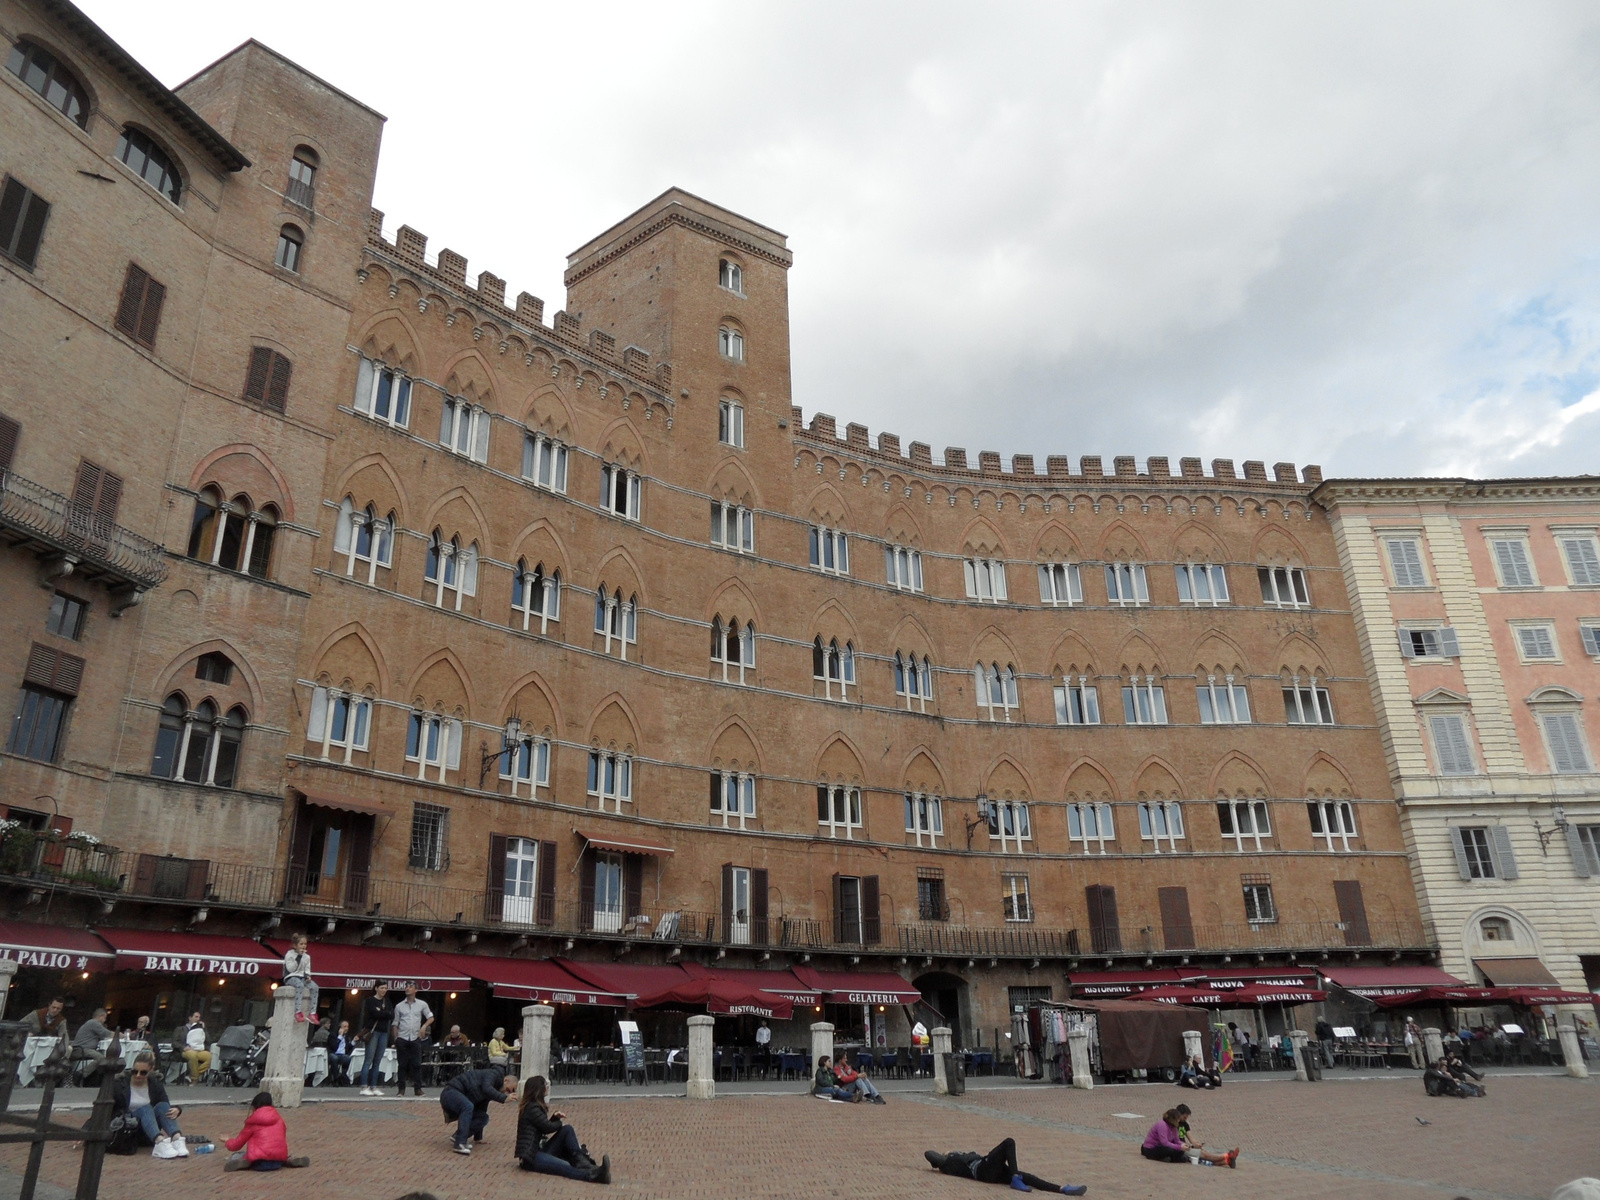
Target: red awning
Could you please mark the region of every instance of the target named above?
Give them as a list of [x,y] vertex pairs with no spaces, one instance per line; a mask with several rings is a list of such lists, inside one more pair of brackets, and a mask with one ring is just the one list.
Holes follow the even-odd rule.
[[1146,990],[1134,994],[1130,999],[1139,1001],[1152,1000],[1176,1004],[1228,1007],[1253,1007],[1269,1004],[1295,1004],[1320,1002],[1326,999],[1326,991],[1296,986],[1287,987],[1264,984],[1240,988],[1224,989],[1178,985]]
[[733,1015],[752,1015],[780,1020],[791,1019],[794,1004],[786,997],[763,991],[748,983],[729,978],[705,977],[687,978],[656,993],[640,995],[636,1001],[638,1007],[647,1008],[665,1005],[705,1005],[710,1012]]
[[[314,980],[321,987],[368,990],[383,982],[398,991],[413,983],[422,992],[450,991],[467,988],[471,981],[467,975],[449,965],[443,956],[432,955],[413,949],[317,942],[309,945]],[[281,956],[288,951],[290,943],[283,940],[271,940],[266,943]]]
[[322,808],[368,815],[388,815],[390,811],[376,802],[311,793],[300,789],[295,789],[307,805]]
[[1178,985],[1170,985],[1137,992],[1130,999],[1141,1001],[1158,1001],[1172,1004],[1191,1005],[1221,1005],[1235,1002],[1235,993],[1209,989]]
[[632,999],[640,995],[657,993],[687,980],[689,976],[677,965],[651,965],[632,963],[606,963],[584,962],[563,959],[555,960],[562,969],[596,989]]
[[1184,977],[1176,968],[1157,968],[1144,970],[1074,971],[1068,975],[1070,994],[1075,997],[1087,998],[1098,997],[1122,997],[1141,988],[1151,988],[1179,984]]
[[581,830],[574,831],[592,847],[626,853],[659,856],[671,855],[675,852],[672,848],[621,835],[607,835]]
[[87,930],[17,922],[0,922],[0,960],[14,961],[21,967],[28,967],[82,971],[102,971],[111,970],[116,954],[102,939]]
[[96,931],[116,952],[115,967],[164,974],[195,974],[254,977],[277,979],[281,974],[281,958],[254,941],[240,937],[190,933],[175,933],[117,928]]
[[599,1006],[624,1007],[628,997],[597,989],[574,976],[552,959],[511,959],[486,956],[433,954],[427,957],[441,960],[476,979],[489,984],[495,996],[501,998],[551,1004],[564,1003]]
[[1595,994],[1572,992],[1556,987],[1523,986],[1519,987],[1484,987],[1430,988],[1394,995],[1374,998],[1378,1007],[1393,1008],[1428,1005],[1476,1006],[1507,1005],[1533,1006],[1567,1004],[1584,1005],[1600,1002]]
[[1489,985],[1497,987],[1515,987],[1530,986],[1544,988],[1559,988],[1560,984],[1539,959],[1535,957],[1473,959],[1474,963]]
[[1306,968],[1258,966],[1254,967],[1223,967],[1179,968],[1180,979],[1187,985],[1222,990],[1258,986],[1311,988],[1316,982],[1315,972]]
[[1403,994],[1431,987],[1464,987],[1465,983],[1436,966],[1342,966],[1322,968],[1321,973],[1326,980],[1353,994],[1368,998]]
[[921,999],[921,992],[897,974],[882,972],[837,972],[821,971],[806,965],[796,965],[791,971],[803,984],[821,993],[828,1002],[847,1004],[913,1004]]
[[1504,989],[1516,994],[1513,1002],[1528,1006],[1579,1005],[1589,1005],[1600,1003],[1600,994],[1573,992],[1558,988],[1542,988],[1529,986]]
[[681,964],[683,970],[692,978],[708,978],[726,980],[770,994],[783,997],[796,1004],[807,1005],[819,1003],[821,996],[818,990],[807,986],[789,970],[749,969],[706,966],[693,962]]

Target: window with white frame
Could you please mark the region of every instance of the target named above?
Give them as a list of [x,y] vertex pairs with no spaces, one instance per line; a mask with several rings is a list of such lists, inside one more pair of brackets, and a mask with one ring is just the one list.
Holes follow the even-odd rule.
[[1282,608],[1292,608],[1309,607],[1310,603],[1305,572],[1302,568],[1282,567],[1258,567],[1258,579],[1264,605]]
[[1047,606],[1069,606],[1083,603],[1083,598],[1080,566],[1076,563],[1049,563],[1038,566],[1041,603]]
[[183,693],[174,693],[164,702],[151,768],[151,776],[231,789],[235,785],[247,718],[242,708],[236,706],[223,715],[216,701],[205,699],[193,710],[189,710]]
[[926,713],[929,702],[933,699],[933,675],[930,660],[924,655],[920,660],[915,653],[897,651],[894,660],[895,693],[903,698],[907,709]]
[[982,602],[1002,602],[1008,599],[1004,562],[997,559],[965,559],[964,568],[967,597]]
[[712,622],[711,660],[720,668],[722,681],[741,684],[753,682],[755,659],[755,631],[752,623],[746,622],[741,625],[737,618],[730,618],[725,624],[719,613]]
[[610,810],[621,814],[623,805],[633,801],[632,787],[633,767],[631,756],[611,751],[593,749],[589,754],[587,788],[587,794],[596,799],[598,808],[602,811]]
[[1537,580],[1533,568],[1527,540],[1524,535],[1510,536],[1490,536],[1489,545],[1497,570],[1501,588],[1529,588],[1537,586]]
[[1315,800],[1306,802],[1312,834],[1325,850],[1347,852],[1351,850],[1351,840],[1357,836],[1353,805],[1348,801]]
[[1156,683],[1156,678],[1152,673],[1141,677],[1136,674],[1130,677],[1130,682],[1122,687],[1122,696],[1124,711],[1124,723],[1131,725],[1164,725],[1168,723],[1164,686]]
[[1235,681],[1235,675],[1227,674],[1220,677],[1215,674],[1208,674],[1204,683],[1197,685],[1197,697],[1202,724],[1212,725],[1225,724],[1246,724],[1251,722],[1251,716],[1248,692],[1244,684]]
[[642,493],[642,481],[638,473],[619,465],[605,464],[602,469],[601,507],[627,519],[636,521],[640,519]]
[[997,663],[983,664],[979,662],[975,667],[974,678],[978,709],[981,715],[992,721],[1011,721],[1013,712],[1020,708],[1016,670],[1010,663],[1004,668],[1000,668]]
[[822,526],[812,526],[810,530],[809,553],[810,565],[825,572],[840,575],[850,574],[849,563],[848,536],[842,531]]
[[902,590],[917,592],[923,591],[922,561],[920,551],[908,547],[890,544],[885,546],[885,558],[886,580],[890,586]]
[[1459,864],[1464,867],[1463,876],[1470,879],[1492,879],[1500,876],[1491,839],[1490,827],[1451,827]]
[[1115,841],[1115,830],[1112,804],[1097,802],[1081,803],[1068,803],[1067,810],[1069,841],[1081,844],[1084,853],[1108,853],[1110,844]]
[[463,732],[462,723],[437,713],[413,712],[410,717],[407,731],[406,760],[417,764],[417,779],[428,780],[430,768],[434,771],[434,778],[443,782],[446,771],[459,770]]
[[1267,802],[1258,800],[1221,800],[1216,803],[1220,832],[1224,841],[1232,841],[1236,850],[1242,852],[1248,849],[1263,850],[1262,839],[1271,837],[1271,829]]
[[1570,582],[1575,586],[1600,586],[1600,553],[1594,533],[1573,534],[1564,532],[1558,538],[1567,566]]
[[1202,606],[1219,606],[1230,602],[1225,571],[1220,564],[1190,564],[1175,564],[1175,573],[1180,603]]
[[1317,724],[1330,725],[1335,724],[1330,694],[1327,688],[1318,684],[1314,675],[1305,683],[1301,683],[1298,677],[1293,678],[1288,686],[1282,687],[1282,692],[1287,724]]
[[1600,658],[1600,624],[1585,622],[1580,624],[1579,629],[1582,647],[1585,653],[1593,657]]
[[719,442],[737,448],[743,448],[745,444],[744,431],[744,409],[740,403],[731,399],[722,399],[719,404]]
[[413,804],[409,861],[409,867],[439,872],[449,867],[448,845],[448,829],[450,810],[441,806],[419,802]]
[[500,909],[499,914],[489,913],[491,919],[495,916],[508,923],[535,924],[537,916],[537,898],[540,892],[539,875],[540,844],[537,840],[519,837],[507,837],[505,841],[505,857]]
[[1114,562],[1106,564],[1105,573],[1108,601],[1111,605],[1127,607],[1149,604],[1149,598],[1145,566],[1140,563]]
[[1089,682],[1089,677],[1085,675],[1065,675],[1062,684],[1053,687],[1057,723],[1067,725],[1097,725],[1101,723],[1097,686]]
[[537,798],[549,787],[551,747],[549,740],[542,737],[526,735],[520,737],[515,745],[504,748],[499,758],[499,778],[511,782],[511,795],[517,795],[525,787],[530,797]]
[[1569,843],[1575,859],[1579,859],[1587,869],[1587,876],[1592,877],[1600,874],[1600,824],[1575,824],[1570,827],[1572,832],[1569,836]]
[[522,474],[524,479],[542,489],[565,494],[567,487],[568,459],[568,447],[543,433],[529,432],[524,439]]
[[547,570],[542,561],[530,570],[525,559],[519,559],[513,576],[512,607],[514,620],[520,619],[521,629],[530,631],[533,622],[537,617],[540,635],[547,635],[549,624],[560,621],[561,573],[559,569]]
[[1181,804],[1177,802],[1140,802],[1137,807],[1142,841],[1150,842],[1155,853],[1176,852],[1178,842],[1185,838]]
[[1438,627],[1402,628],[1399,632],[1399,643],[1402,656],[1409,659],[1427,659],[1446,660],[1460,657],[1460,649],[1456,631],[1447,625]]
[[366,576],[368,584],[375,584],[377,568],[391,568],[393,539],[397,518],[392,510],[386,518],[380,518],[374,505],[370,503],[360,510],[356,510],[352,496],[346,496],[341,505],[335,533],[334,551],[336,556],[343,556],[346,575],[355,578],[359,568]]
[[712,544],[738,553],[753,553],[753,514],[750,509],[729,501],[713,501],[711,503],[711,530],[710,539]]
[[628,657],[628,646],[637,643],[638,602],[636,594],[624,599],[620,586],[609,591],[603,580],[596,592],[594,631],[604,637],[604,653],[611,654],[614,649],[625,662]]
[[1393,586],[1418,588],[1428,586],[1428,580],[1423,564],[1419,539],[1415,537],[1391,537],[1383,540],[1390,564]]
[[355,412],[400,429],[408,426],[410,410],[412,382],[406,375],[377,361],[361,358],[358,370],[358,378],[353,404]]
[[456,611],[461,611],[463,596],[475,596],[478,571],[478,549],[476,541],[463,548],[459,534],[445,540],[440,529],[436,528],[430,537],[425,568],[425,580],[434,585],[433,604],[437,607],[451,606]]
[[728,325],[722,325],[719,329],[718,339],[719,351],[722,356],[733,361],[745,361],[745,340],[742,331]]
[[1457,713],[1430,714],[1428,722],[1434,745],[1437,764],[1441,774],[1462,776],[1476,774],[1476,766],[1467,729],[1465,715]]
[[441,445],[455,453],[482,463],[487,463],[490,425],[490,416],[487,411],[463,398],[446,397],[443,403],[439,441]]
[[1523,661],[1533,662],[1540,661],[1557,661],[1559,657],[1554,627],[1551,623],[1528,623],[1514,626],[1520,656]]
[[813,678],[824,683],[824,698],[831,699],[848,700],[848,691],[856,682],[855,659],[853,643],[847,640],[841,645],[837,638],[831,639],[825,644],[820,635],[813,642]]
[[1583,732],[1580,711],[1554,711],[1541,713],[1540,718],[1550,753],[1550,761],[1555,772],[1564,774],[1587,773],[1594,769]]
[[1024,843],[1031,840],[1031,821],[1029,804],[1024,801],[1002,800],[990,800],[979,798],[980,814],[986,818],[990,839],[997,843],[1001,853],[1013,852],[1020,853],[1024,851]]
[[710,811],[713,822],[719,822],[723,828],[745,829],[747,821],[753,821],[756,815],[756,794],[754,777],[747,772],[713,770],[710,774]]
[[742,270],[741,265],[723,257],[719,262],[719,286],[742,295]]
[[1269,875],[1246,875],[1241,877],[1244,909],[1247,922],[1253,925],[1275,923],[1278,919]]
[[862,827],[862,798],[860,788],[836,784],[817,786],[817,807],[819,828],[827,837],[853,840],[853,831]]
[[944,831],[942,816],[942,803],[939,797],[916,792],[904,793],[905,826],[906,832],[916,835],[916,845],[937,848]]
[[369,733],[372,704],[368,697],[319,686],[313,689],[307,728],[307,740],[321,745],[320,757],[329,761],[337,748],[345,762],[350,762],[353,752],[369,750]]
[[1008,874],[1002,876],[1002,902],[1004,918],[1007,922],[1031,922],[1033,918],[1029,890],[1029,877],[1024,874]]

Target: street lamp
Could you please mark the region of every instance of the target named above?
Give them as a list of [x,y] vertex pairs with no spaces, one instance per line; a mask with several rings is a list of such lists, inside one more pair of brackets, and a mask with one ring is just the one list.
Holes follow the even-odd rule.
[[[479,788],[482,788],[491,763],[504,755],[515,751],[521,744],[521,721],[515,714],[508,718],[503,731],[503,743],[500,749],[484,753],[480,770]],[[515,766],[513,761],[512,766],[514,772]]]

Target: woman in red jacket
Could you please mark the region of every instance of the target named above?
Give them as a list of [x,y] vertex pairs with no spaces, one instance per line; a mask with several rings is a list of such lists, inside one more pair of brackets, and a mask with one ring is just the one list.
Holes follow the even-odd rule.
[[226,1147],[233,1152],[223,1167],[227,1171],[250,1169],[268,1171],[277,1170],[285,1166],[299,1168],[310,1166],[307,1156],[288,1156],[286,1124],[273,1105],[271,1093],[264,1091],[257,1094],[251,1102],[252,1111],[239,1134],[227,1140]]

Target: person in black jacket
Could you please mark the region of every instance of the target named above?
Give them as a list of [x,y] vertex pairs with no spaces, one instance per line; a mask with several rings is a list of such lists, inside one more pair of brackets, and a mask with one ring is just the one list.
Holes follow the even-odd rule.
[[381,1082],[381,1061],[388,1045],[390,1025],[392,1019],[391,1006],[387,998],[388,984],[379,983],[372,994],[363,1000],[357,1038],[365,1043],[365,1054],[358,1081],[361,1085],[361,1096],[381,1095],[377,1085]]
[[608,1155],[597,1165],[579,1142],[573,1126],[564,1124],[565,1113],[550,1110],[548,1099],[548,1083],[543,1076],[535,1076],[525,1083],[519,1112],[516,1154],[521,1169],[603,1184],[611,1183],[610,1159]]
[[[337,1032],[328,1039],[327,1046],[330,1069],[330,1083],[334,1086],[349,1086],[350,1082],[348,1072],[355,1044],[348,1021],[341,1021]],[[328,1027],[325,1021],[323,1028]]]
[[499,1066],[465,1071],[450,1081],[441,1092],[440,1101],[446,1122],[455,1121],[458,1127],[452,1137],[454,1150],[459,1154],[470,1155],[471,1149],[468,1138],[481,1143],[488,1120],[488,1105],[492,1102],[503,1103],[516,1093],[516,1079]]
[[132,1114],[145,1138],[155,1149],[155,1158],[188,1157],[188,1152],[178,1122],[182,1110],[171,1105],[163,1080],[155,1068],[155,1056],[149,1050],[138,1053],[128,1072],[118,1075],[113,1084],[113,1118]]
[[1452,1053],[1447,1056],[1445,1069],[1455,1080],[1462,1095],[1473,1097],[1486,1097],[1486,1089],[1480,1085],[1484,1075],[1466,1063],[1456,1054]]

